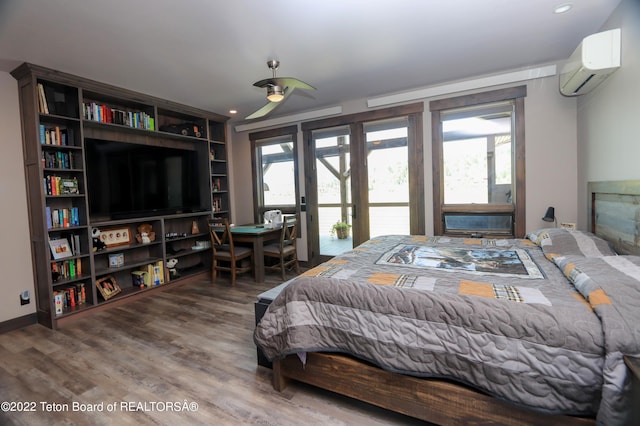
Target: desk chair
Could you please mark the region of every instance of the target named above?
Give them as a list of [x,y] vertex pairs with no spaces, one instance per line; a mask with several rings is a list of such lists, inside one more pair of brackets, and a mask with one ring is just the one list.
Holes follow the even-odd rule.
[[287,268],[294,267],[297,274],[299,274],[299,266],[297,256],[297,217],[283,217],[282,229],[279,242],[265,245],[263,249],[265,258],[277,259],[277,263],[269,266],[265,266],[265,269],[271,269],[280,270],[283,281],[286,279],[285,272]]
[[[212,263],[211,282],[216,281],[218,271],[227,271],[231,273],[231,285],[235,284],[237,274],[247,272],[253,270],[253,252],[250,248],[234,246],[233,239],[228,220],[224,219],[221,223],[219,220],[209,220],[209,231],[211,240],[212,252]],[[249,265],[242,266],[242,260],[249,259]]]

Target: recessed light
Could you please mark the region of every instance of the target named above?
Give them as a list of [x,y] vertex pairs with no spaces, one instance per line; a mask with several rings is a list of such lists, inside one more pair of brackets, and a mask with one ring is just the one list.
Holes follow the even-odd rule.
[[229,110],[229,113],[232,114],[236,114],[237,112],[237,110],[233,109]]
[[568,12],[572,7],[573,6],[572,3],[566,3],[559,5],[554,8],[554,13],[556,14],[560,14]]

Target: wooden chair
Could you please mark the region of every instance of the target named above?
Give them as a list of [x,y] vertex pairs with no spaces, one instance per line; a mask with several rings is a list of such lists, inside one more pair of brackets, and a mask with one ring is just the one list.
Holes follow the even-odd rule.
[[265,269],[271,269],[280,270],[283,281],[286,277],[286,269],[293,266],[299,275],[299,266],[297,256],[297,217],[285,217],[283,218],[282,230],[279,242],[265,245],[263,249],[265,258],[277,259],[277,263],[269,266],[265,266]]
[[[209,231],[211,240],[212,252],[212,264],[211,281],[215,282],[217,277],[218,271],[227,271],[231,273],[231,285],[235,284],[237,274],[247,272],[253,270],[253,250],[247,247],[238,247],[234,246],[232,233],[227,219],[222,221],[216,220],[209,220]],[[249,259],[249,265],[242,266],[242,260]]]

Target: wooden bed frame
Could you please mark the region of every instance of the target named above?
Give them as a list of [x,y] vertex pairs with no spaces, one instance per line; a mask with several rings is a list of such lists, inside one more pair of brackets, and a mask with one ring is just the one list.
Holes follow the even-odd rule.
[[[273,387],[278,391],[283,390],[290,379],[306,383],[413,417],[438,424],[457,425],[480,424],[526,425],[595,425],[595,419],[542,413],[508,403],[463,385],[448,380],[413,377],[389,372],[375,366],[345,355],[329,353],[308,353],[305,367],[295,354],[273,362]],[[589,182],[589,227],[593,232],[610,241],[619,252],[640,254],[639,239],[628,233],[629,223],[625,224],[622,230],[616,230],[607,213],[596,212],[596,207],[613,208],[614,216],[625,210],[627,216],[640,217],[640,180],[619,182]],[[640,359],[625,358],[626,365],[634,375],[634,406],[640,406]],[[628,213],[630,208],[638,212],[637,216]],[[639,413],[633,412],[633,418],[640,418]]]
[[284,390],[289,379],[309,384],[347,396],[400,413],[436,424],[459,425],[481,424],[562,426],[571,425],[595,425],[595,419],[543,414],[529,409],[518,407],[462,385],[446,380],[414,377],[389,372],[345,355],[326,353],[308,353],[305,366],[295,354],[273,362],[273,387],[278,391]]

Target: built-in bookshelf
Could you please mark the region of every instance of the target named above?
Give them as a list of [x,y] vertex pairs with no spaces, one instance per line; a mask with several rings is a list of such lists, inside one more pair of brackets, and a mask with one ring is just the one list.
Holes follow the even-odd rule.
[[212,209],[214,213],[214,217],[222,219],[226,218],[230,220],[229,187],[227,153],[225,140],[225,128],[218,123],[210,122],[210,130],[209,155],[211,175],[211,187]]
[[[207,222],[213,217],[230,217],[226,136],[227,117],[38,66],[25,63],[11,72],[18,82],[23,133],[23,143],[38,321],[54,329],[80,313],[89,313],[118,301],[130,300],[179,283],[210,269],[211,257]],[[156,147],[161,154],[151,163],[140,161],[140,175],[159,170],[159,162],[182,162],[182,170],[194,165],[198,172],[182,176],[157,176],[151,186],[165,182],[168,208],[176,196],[170,186],[176,180],[183,181],[180,197],[200,200],[194,207],[169,209],[153,206],[154,188],[143,188],[127,193],[129,198],[149,196],[150,201],[141,202],[143,214],[137,214],[132,205],[125,213],[100,208],[105,205],[115,205],[127,189],[126,185],[114,178],[102,187],[95,183],[96,176],[118,173],[119,163],[95,160],[95,153],[113,146],[124,152],[141,152],[140,147]]]

